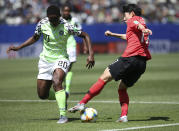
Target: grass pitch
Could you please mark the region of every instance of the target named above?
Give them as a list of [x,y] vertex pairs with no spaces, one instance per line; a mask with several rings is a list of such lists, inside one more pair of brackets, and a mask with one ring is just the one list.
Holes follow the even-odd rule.
[[[142,131],[175,131],[179,130],[179,58],[179,54],[164,54],[160,55],[153,55],[153,59],[148,62],[147,69],[145,73],[137,83],[131,88],[128,91],[130,98],[130,103],[128,117],[129,123],[118,123],[114,122],[118,119],[120,112],[120,106],[118,103],[118,96],[117,92],[118,82],[113,81],[106,85],[101,94],[94,98],[93,101],[88,103],[86,107],[94,107],[98,112],[98,119],[96,123],[81,123],[79,113],[72,114],[68,113],[69,123],[60,125],[56,123],[59,117],[57,105],[55,101],[48,102],[37,101],[38,99],[36,91],[36,79],[38,71],[37,67],[38,59],[30,59],[0,60],[0,131],[41,131],[91,131],[109,130],[113,129],[120,130],[132,127],[146,127],[143,129],[139,129]],[[85,67],[86,61],[86,56],[79,56],[77,62],[73,68],[74,73],[71,88],[71,94],[68,105],[70,107],[77,103],[72,101],[78,101],[82,98],[89,88],[98,78],[107,66],[115,60],[119,55],[111,55],[108,54],[104,55],[95,55],[96,65],[92,70],[87,70]],[[166,126],[169,124],[173,124],[177,124],[172,126]],[[160,127],[156,127],[156,125],[163,125]],[[23,101],[25,100],[33,100],[31,101]],[[153,128],[149,126],[154,126]],[[135,128],[133,129],[139,130]],[[7,101],[12,100],[14,101]]]

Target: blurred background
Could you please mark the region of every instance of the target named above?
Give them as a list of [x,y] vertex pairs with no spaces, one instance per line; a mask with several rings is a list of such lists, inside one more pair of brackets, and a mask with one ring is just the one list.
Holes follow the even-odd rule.
[[[34,33],[35,27],[37,22],[42,18],[46,17],[46,10],[49,5],[54,4],[60,6],[67,2],[71,4],[72,10],[72,16],[76,17],[79,20],[83,27],[83,30],[88,33],[91,37],[94,49],[96,53],[122,53],[126,45],[125,41],[120,40],[115,38],[109,38],[104,36],[104,32],[107,30],[118,33],[125,33],[126,27],[125,23],[122,22],[123,16],[121,12],[121,9],[124,4],[130,3],[134,3],[139,5],[142,9],[142,15],[145,19],[149,28],[153,30],[153,34],[150,38],[150,49],[152,53],[164,53],[179,52],[179,0],[1,0],[0,5],[0,58],[4,58],[23,57],[37,57],[41,51],[42,46],[42,42],[41,40],[35,44],[18,52],[11,52],[8,57],[5,51],[9,47],[7,46],[20,44],[23,42]],[[78,37],[77,39],[78,44],[77,48],[77,52],[80,53],[82,52],[82,42]]]

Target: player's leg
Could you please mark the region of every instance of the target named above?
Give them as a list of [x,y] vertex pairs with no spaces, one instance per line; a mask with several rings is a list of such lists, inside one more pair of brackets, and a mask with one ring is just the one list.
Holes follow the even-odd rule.
[[70,93],[70,90],[72,78],[73,74],[72,69],[73,64],[76,62],[76,56],[77,58],[76,53],[76,42],[74,38],[72,37],[70,37],[67,42],[67,52],[69,56],[70,65],[67,73],[65,79],[65,90],[67,95],[67,99]]
[[[66,96],[68,99],[70,88],[71,80],[72,76],[72,72],[68,72],[65,78],[66,81],[64,82],[66,83],[65,86]],[[52,89],[49,90],[48,100],[56,100],[55,95],[55,91]],[[66,80],[67,79],[69,80]]]
[[52,81],[55,92],[55,95],[57,103],[59,108],[60,114],[60,118],[58,122],[56,123],[65,123],[69,120],[68,119],[66,116],[66,94],[64,88],[62,86],[63,81],[65,77],[66,73],[68,70],[68,68],[70,64],[68,60],[64,59],[64,60],[57,61],[54,66],[53,77]]
[[85,94],[84,98],[78,103],[83,104],[81,103],[85,104],[91,99],[95,96],[99,94],[104,87],[104,85],[108,82],[112,80],[112,77],[110,73],[108,68],[107,67],[96,83],[93,84],[86,95]]
[[52,80],[51,69],[53,66],[53,64],[49,63],[48,62],[41,59],[40,59],[38,64],[39,72],[37,78],[37,91],[39,98],[43,99],[47,99],[50,96],[49,91],[52,84]]
[[52,84],[52,81],[50,80],[46,80],[38,79],[37,82],[37,92],[40,99],[47,99],[49,96],[49,91]]
[[58,122],[59,123],[65,123],[69,120],[66,117],[66,95],[65,91],[62,86],[63,79],[65,78],[65,73],[62,69],[58,68],[56,69],[55,70],[53,74],[53,88],[54,86],[56,100],[59,108],[60,114],[60,118]]
[[121,114],[118,120],[116,121],[119,122],[127,122],[128,121],[127,118],[128,109],[129,101],[129,97],[127,91],[127,87],[123,81],[121,81],[119,85],[118,91],[119,99],[121,107]]
[[108,68],[106,68],[102,75],[100,77],[97,82],[92,85],[88,92],[79,103],[82,104],[82,103],[85,104],[95,96],[99,94],[104,87],[104,85],[108,82],[112,80],[112,77],[110,73]]
[[90,100],[101,92],[105,85],[107,83],[112,80],[112,77],[109,71],[109,68],[106,68],[102,75],[100,77],[97,82],[92,85],[88,92],[83,98],[77,105],[73,107],[68,110],[69,112],[73,113],[79,110],[84,110],[84,105]]
[[124,71],[124,73],[123,77],[119,86],[118,92],[119,96],[119,100],[121,105],[121,114],[118,120],[116,121],[119,122],[126,122],[128,121],[127,118],[129,102],[129,97],[127,92],[127,88],[130,87],[132,87],[137,81],[140,77],[145,71],[146,67],[146,62],[145,58],[137,56],[129,58],[126,59],[127,63],[129,63],[129,67],[128,65],[127,70]]
[[74,63],[75,62],[71,62],[71,63],[69,67],[68,71],[65,78],[65,90],[68,96],[69,96],[70,92],[70,88],[73,74],[72,70],[71,70]]

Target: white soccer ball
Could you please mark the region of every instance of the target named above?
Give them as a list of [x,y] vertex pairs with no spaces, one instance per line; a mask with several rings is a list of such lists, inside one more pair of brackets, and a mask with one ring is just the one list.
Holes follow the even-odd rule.
[[98,115],[96,110],[93,108],[84,108],[86,109],[82,112],[81,113],[81,121],[84,122],[96,122],[97,118],[97,114]]

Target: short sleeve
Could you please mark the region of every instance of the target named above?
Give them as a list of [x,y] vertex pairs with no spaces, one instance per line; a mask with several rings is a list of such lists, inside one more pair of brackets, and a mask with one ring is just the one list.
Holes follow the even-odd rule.
[[72,16],[72,20],[74,23],[75,27],[79,29],[80,30],[82,30],[82,28],[81,24],[77,18],[73,17]]
[[42,32],[41,27],[42,29],[42,25],[48,22],[48,17],[44,17],[46,18],[41,19],[38,23],[35,30],[35,34],[39,36],[41,36]]
[[80,29],[73,25],[69,23],[65,23],[65,26],[68,31],[69,34],[73,35],[78,36],[82,33],[81,29]]
[[139,21],[135,20],[131,20],[128,22],[128,26],[131,28],[137,29],[138,25],[139,25]]
[[137,28],[139,24],[139,23],[143,25],[144,27],[145,25],[145,20],[141,17],[137,18],[139,19],[131,19],[129,22],[130,27],[133,28],[137,29]]
[[75,22],[75,26],[80,30],[82,30],[82,27],[80,23],[79,22]]
[[41,31],[41,23],[39,22],[36,27],[35,32],[36,35],[41,36],[42,32]]

